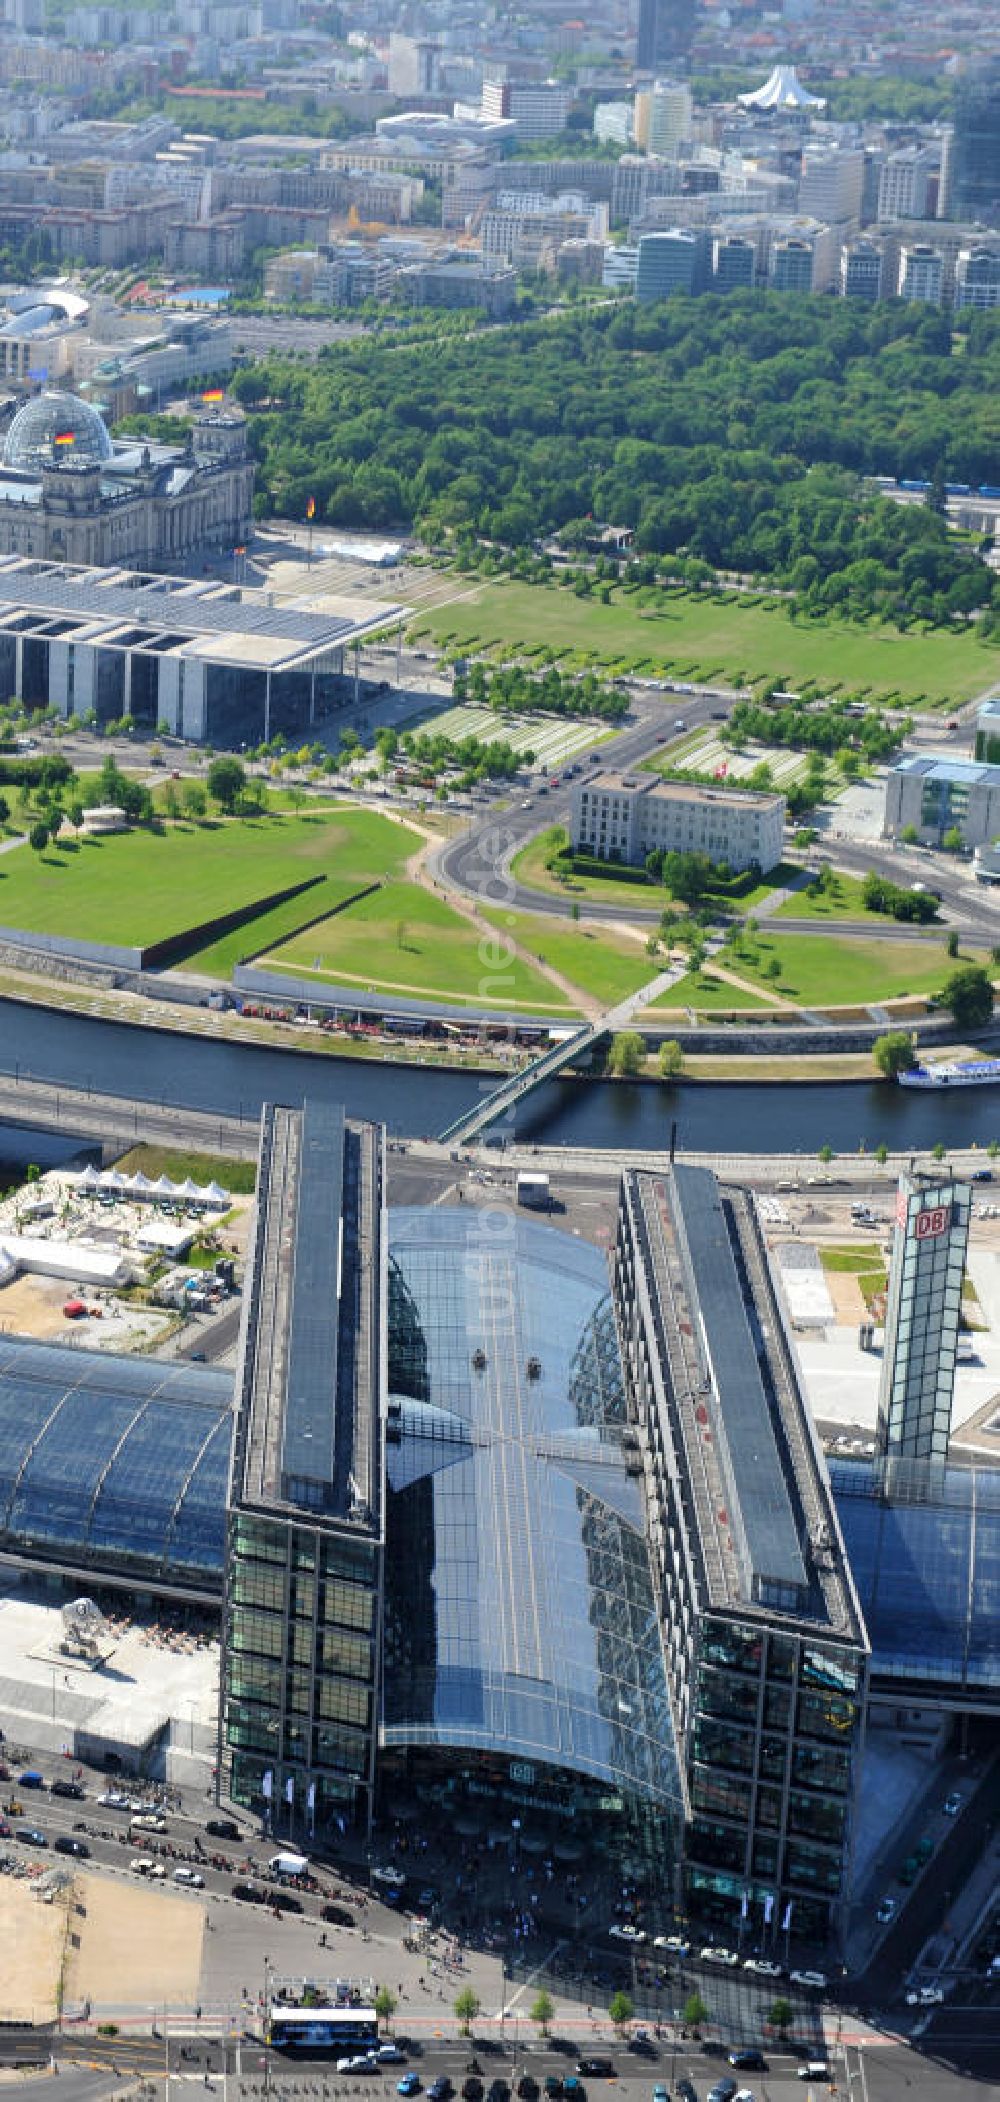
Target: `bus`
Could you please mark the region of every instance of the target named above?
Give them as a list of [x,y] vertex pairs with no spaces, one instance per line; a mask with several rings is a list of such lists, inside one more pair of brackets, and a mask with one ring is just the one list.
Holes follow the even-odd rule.
[[266,2040],[275,2049],[290,2052],[316,2053],[327,2052],[334,2056],[345,2056],[377,2048],[379,2041],[378,2021],[374,2008],[329,2006],[293,2007],[275,2005],[271,2007]]

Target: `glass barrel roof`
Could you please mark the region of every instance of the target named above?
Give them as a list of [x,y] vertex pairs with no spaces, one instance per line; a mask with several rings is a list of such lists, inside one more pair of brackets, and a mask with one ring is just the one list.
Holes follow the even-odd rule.
[[175,1362],[123,1358],[0,1337],[0,1546],[108,1568],[118,1565],[168,1581],[220,1580],[224,1546],[226,1481],[230,1433],[232,1383],[230,1375]]
[[951,1467],[916,1460],[893,1462],[891,1495],[882,1497],[871,1465],[831,1460],[830,1473],[841,1527],[871,1641],[873,1675],[969,1687],[971,1692],[1000,1685],[1000,1469]]
[[505,1212],[481,1213],[470,1208],[401,1210],[390,1213],[390,1417],[388,1433],[387,1607],[384,1742],[486,1748],[579,1771],[666,1805],[677,1801],[675,1754],[645,1540],[640,1487],[624,1445],[621,1374],[604,1256],[586,1243]]

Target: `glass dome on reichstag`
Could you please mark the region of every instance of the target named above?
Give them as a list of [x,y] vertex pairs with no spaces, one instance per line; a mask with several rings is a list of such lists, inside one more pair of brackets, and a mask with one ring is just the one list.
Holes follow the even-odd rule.
[[94,407],[76,396],[61,392],[45,391],[25,404],[12,421],[3,446],[3,463],[7,468],[28,473],[37,473],[41,468],[64,461],[106,462],[112,457],[112,443],[102,417]]

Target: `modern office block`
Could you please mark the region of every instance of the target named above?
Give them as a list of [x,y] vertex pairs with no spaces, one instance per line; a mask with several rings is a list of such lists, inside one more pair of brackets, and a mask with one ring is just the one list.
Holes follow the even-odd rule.
[[946,1461],[955,1377],[963,1279],[971,1208],[970,1186],[913,1174],[900,1177],[888,1289],[883,1357],[879,1392],[876,1447],[881,1460],[907,1459]]
[[721,292],[754,287],[756,260],[755,244],[744,236],[733,234],[725,237],[717,237],[713,242],[713,270],[715,290]]
[[785,797],[677,781],[661,781],[648,774],[627,776],[608,769],[574,785],[571,812],[571,833],[574,850],[603,859],[641,865],[651,850],[706,853],[713,862],[727,862],[734,871],[756,866],[766,872],[782,858]]
[[660,66],[684,58],[689,54],[693,40],[697,16],[697,0],[639,0],[636,52],[636,66],[642,72],[654,71]]
[[953,112],[953,132],[948,155],[946,209],[949,219],[967,218],[992,227],[1000,227],[1000,58],[994,58],[971,66],[956,79]]
[[843,247],[841,251],[840,278],[842,296],[874,302],[881,296],[882,255],[878,246],[873,242],[859,239]]
[[773,289],[785,291],[813,291],[814,249],[811,241],[796,237],[790,237],[773,243],[770,259],[770,281]]
[[764,1948],[837,1937],[842,1930],[852,1851],[852,1805],[862,1737],[867,1678],[867,1638],[844,1552],[826,1472],[804,1402],[754,1203],[747,1190],[720,1186],[707,1170],[678,1166],[661,1176],[626,1173],[611,1273],[630,1416],[643,1457],[653,1563],[684,1804],[684,1841],[674,1868],[674,1911],[738,1938],[747,1929]]
[[677,293],[690,294],[703,289],[705,263],[708,250],[708,240],[704,232],[683,228],[642,235],[639,242],[636,294],[640,302],[649,303],[664,299]]
[[887,773],[882,836],[896,837],[914,827],[922,844],[940,847],[947,832],[957,832],[966,849],[986,845],[1000,836],[1000,765],[981,764],[974,760],[919,754],[905,756]]
[[245,1285],[228,1503],[219,1764],[224,1792],[234,1801],[272,1812],[273,1829],[296,1835],[336,1815],[365,1826],[372,1814],[380,1689],[384,1524],[382,1412],[387,1357],[387,1304],[382,1135],[378,1127],[346,1122],[341,1108],[308,1101],[301,1110],[265,1108],[252,1242]]
[[917,242],[910,244],[904,244],[900,251],[898,285],[898,297],[910,301],[920,301],[935,305],[941,305],[944,291],[944,259],[939,249],[926,243]]
[[985,311],[1000,307],[1000,241],[991,245],[977,244],[961,251],[956,264],[955,277],[955,309]]

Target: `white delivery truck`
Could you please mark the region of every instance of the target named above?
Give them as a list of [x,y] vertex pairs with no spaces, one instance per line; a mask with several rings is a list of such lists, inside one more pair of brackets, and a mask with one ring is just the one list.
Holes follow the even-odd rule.
[[518,1172],[516,1180],[516,1195],[517,1203],[526,1207],[547,1210],[551,1209],[550,1179],[547,1174],[534,1172]]
[[308,1858],[298,1853],[288,1851],[280,1852],[270,1859],[268,1865],[271,1874],[285,1878],[297,1878],[309,1872]]

